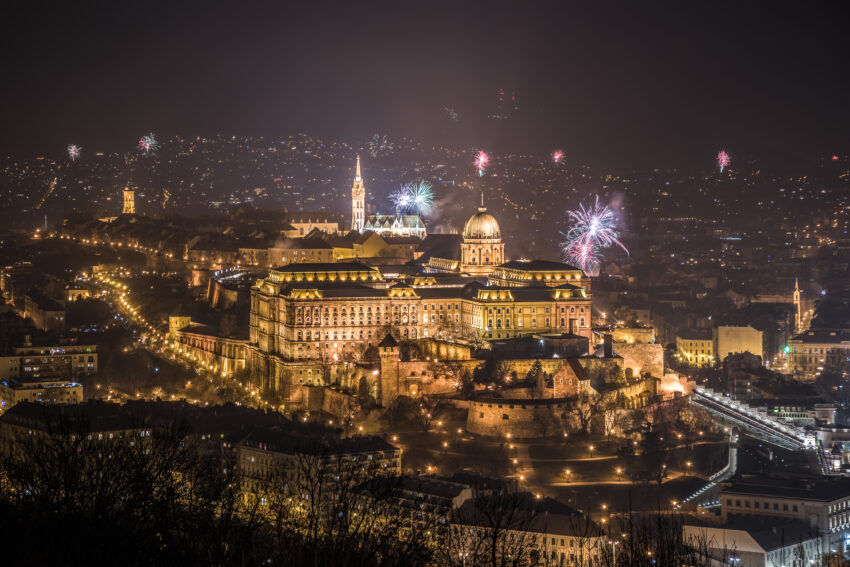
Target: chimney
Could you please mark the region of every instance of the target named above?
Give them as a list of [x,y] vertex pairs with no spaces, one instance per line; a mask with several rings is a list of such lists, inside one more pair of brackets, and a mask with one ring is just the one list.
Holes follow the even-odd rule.
[[577,319],[573,318],[569,318],[569,333],[573,335],[577,334],[576,333],[577,323]]
[[605,358],[613,358],[613,339],[611,333],[607,333],[603,335],[603,352]]

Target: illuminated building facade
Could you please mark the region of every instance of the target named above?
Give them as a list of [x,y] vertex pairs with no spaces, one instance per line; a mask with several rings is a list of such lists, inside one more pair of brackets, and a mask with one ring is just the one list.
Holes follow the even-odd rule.
[[815,330],[809,330],[789,340],[788,345],[788,364],[798,377],[812,381],[817,375],[825,371],[840,372],[850,357],[850,331],[838,329],[819,329]]
[[124,214],[135,215],[134,191],[128,185],[123,192],[123,206],[122,213]]
[[[358,362],[367,350],[376,349],[388,332],[402,340],[437,337],[453,341],[501,339],[538,333],[571,333],[591,338],[591,296],[585,288],[562,281],[561,285],[488,286],[470,278],[464,286],[440,287],[434,278],[413,278],[412,282],[387,282],[378,270],[357,261],[321,264],[293,264],[272,270],[266,278],[258,280],[251,292],[249,340],[246,349],[246,364],[253,378],[263,388],[285,388],[292,363],[302,361],[329,362]],[[561,265],[564,272],[576,271],[571,266]]]
[[714,340],[710,332],[706,333],[702,333],[697,331],[683,331],[676,337],[677,353],[681,360],[692,366],[709,366],[713,365],[715,361]]

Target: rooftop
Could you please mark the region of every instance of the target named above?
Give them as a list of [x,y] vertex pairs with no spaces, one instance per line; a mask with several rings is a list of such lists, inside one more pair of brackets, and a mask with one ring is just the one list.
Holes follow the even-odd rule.
[[287,273],[316,272],[344,272],[361,271],[372,272],[376,271],[374,268],[358,261],[350,262],[322,263],[294,263],[272,269],[276,272]]
[[739,480],[722,489],[722,494],[739,494],[760,495],[783,498],[806,500],[814,500],[828,502],[850,496],[850,478],[829,477],[825,478],[807,477],[759,477]]
[[844,329],[813,329],[793,337],[792,341],[800,341],[804,343],[830,343],[839,344],[846,341],[850,341],[850,330]]
[[380,437],[366,436],[341,437],[338,430],[314,424],[287,423],[283,425],[275,425],[256,428],[242,441],[244,445],[264,450],[289,454],[301,453],[321,456],[326,455],[391,451],[397,451],[398,449]]
[[528,261],[516,260],[506,262],[497,267],[500,268],[525,271],[580,271],[580,268],[561,262],[538,259]]

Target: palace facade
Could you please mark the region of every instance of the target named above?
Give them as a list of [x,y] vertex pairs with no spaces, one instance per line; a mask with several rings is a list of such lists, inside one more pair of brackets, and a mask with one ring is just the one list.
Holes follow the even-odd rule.
[[[591,338],[591,305],[590,282],[581,271],[570,265],[548,261],[503,262],[503,246],[497,222],[481,218],[483,211],[479,210],[467,224],[474,226],[469,239],[465,238],[470,266],[480,268],[490,276],[485,282],[480,272],[452,276],[448,285],[442,273],[403,275],[393,280],[385,279],[378,269],[356,261],[292,264],[271,270],[268,276],[258,280],[251,290],[249,341],[246,350],[246,363],[256,383],[283,385],[288,367],[295,363],[358,362],[390,333],[401,341],[434,337],[464,344],[544,333],[567,333]],[[496,247],[493,257],[475,246]],[[499,265],[494,264],[495,257],[502,261]]]

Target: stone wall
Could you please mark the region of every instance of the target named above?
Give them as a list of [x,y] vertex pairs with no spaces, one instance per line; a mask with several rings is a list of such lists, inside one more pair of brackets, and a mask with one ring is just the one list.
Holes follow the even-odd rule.
[[341,419],[353,412],[359,411],[359,404],[357,399],[347,394],[331,389],[319,386],[299,386],[293,389],[294,396],[301,399],[301,408],[310,411],[321,411],[329,414],[339,419]]
[[535,399],[531,400],[513,399],[470,400],[466,427],[469,432],[478,435],[490,437],[505,437],[509,434],[516,439],[538,438],[559,435],[572,429],[572,420],[569,409],[570,401],[551,399],[547,400]]
[[435,358],[439,360],[469,360],[471,357],[471,346],[430,338],[418,340],[418,343],[423,357]]
[[630,368],[635,376],[639,376],[644,373],[648,373],[659,378],[664,375],[664,352],[662,344],[653,343],[638,344],[614,343],[614,352],[623,359],[624,370]]

